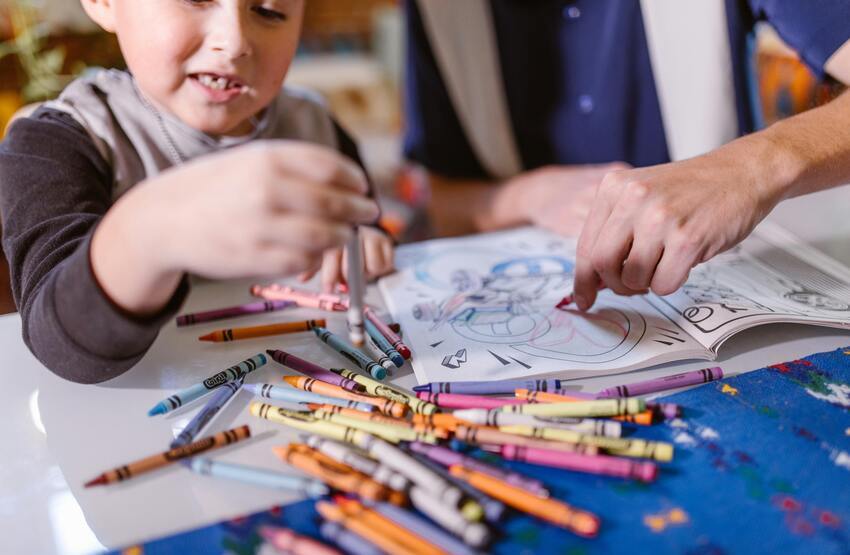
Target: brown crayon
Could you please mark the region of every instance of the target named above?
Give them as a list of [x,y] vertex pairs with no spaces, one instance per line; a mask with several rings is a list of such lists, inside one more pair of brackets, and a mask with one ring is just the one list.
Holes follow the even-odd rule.
[[327,324],[325,319],[317,319],[301,321],[276,323],[256,326],[217,330],[198,338],[202,341],[219,342],[227,342],[236,340],[247,339],[276,335],[310,331],[315,327],[323,327]]

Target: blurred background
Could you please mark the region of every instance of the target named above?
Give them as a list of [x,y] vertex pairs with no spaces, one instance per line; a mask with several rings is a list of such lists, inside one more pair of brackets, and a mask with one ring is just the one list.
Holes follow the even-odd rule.
[[[404,15],[398,0],[307,0],[302,45],[286,82],[308,87],[323,93],[339,121],[358,140],[363,158],[382,199],[385,226],[402,242],[426,237],[428,228],[423,208],[428,196],[427,184],[415,168],[405,164],[400,153],[403,113],[400,95],[404,48]],[[0,0],[0,139],[11,116],[26,105],[53,97],[75,76],[90,66],[124,67],[115,37],[99,31],[84,15],[77,0]],[[823,103],[839,92],[834,84],[818,82],[769,26],[758,28],[752,67],[757,77],[754,98],[760,100],[763,126]],[[0,252],[0,314],[15,310],[9,291],[7,264]]]

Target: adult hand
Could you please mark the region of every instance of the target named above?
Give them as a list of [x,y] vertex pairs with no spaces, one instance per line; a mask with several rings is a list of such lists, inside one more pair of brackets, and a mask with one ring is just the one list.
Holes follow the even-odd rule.
[[592,210],[579,239],[574,290],[576,305],[583,310],[589,309],[595,301],[598,288],[605,286],[622,295],[640,294],[649,289],[660,295],[670,294],[683,285],[693,267],[742,241],[781,199],[780,188],[771,185],[760,168],[752,160],[758,158],[739,143],[733,148],[724,148],[702,156],[684,161],[646,168],[611,172],[600,183]]

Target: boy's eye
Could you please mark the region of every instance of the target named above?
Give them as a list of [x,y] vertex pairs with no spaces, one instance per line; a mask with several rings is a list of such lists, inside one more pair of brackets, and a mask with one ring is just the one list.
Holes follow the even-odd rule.
[[254,6],[252,9],[253,11],[262,17],[274,21],[287,21],[287,15],[281,12],[274,10],[261,6]]

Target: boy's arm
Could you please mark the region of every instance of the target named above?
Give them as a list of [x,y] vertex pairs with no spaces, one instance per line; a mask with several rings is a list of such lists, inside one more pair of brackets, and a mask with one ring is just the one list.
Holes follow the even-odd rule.
[[111,171],[84,130],[65,114],[43,109],[30,118],[17,121],[0,147],[0,219],[3,225],[3,247],[10,264],[13,293],[22,317],[24,340],[39,360],[58,375],[73,381],[85,383],[101,382],[124,372],[140,359],[154,340],[162,324],[176,312],[189,290],[185,279],[164,310],[149,318],[132,317],[113,304],[98,284],[92,271],[89,256],[90,241],[94,230],[112,203]]

